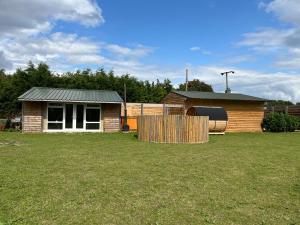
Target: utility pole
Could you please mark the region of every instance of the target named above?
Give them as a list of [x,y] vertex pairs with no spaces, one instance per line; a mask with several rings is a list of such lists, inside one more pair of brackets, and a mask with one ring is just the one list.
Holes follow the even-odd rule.
[[128,131],[127,118],[127,95],[126,91],[127,93],[126,87],[126,83],[124,83],[124,120],[123,129],[124,131]]
[[185,91],[188,91],[188,69],[186,69],[186,78],[185,87]]
[[232,71],[227,71],[229,72],[225,72],[221,73],[222,77],[224,74],[226,77],[226,88],[225,93],[231,93],[231,90],[228,85],[228,76],[229,74],[233,74],[236,72]]

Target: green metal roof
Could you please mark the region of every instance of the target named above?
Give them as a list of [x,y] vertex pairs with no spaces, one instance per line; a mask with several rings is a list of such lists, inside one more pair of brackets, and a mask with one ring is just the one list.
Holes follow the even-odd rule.
[[187,98],[194,99],[200,99],[219,100],[231,100],[250,101],[260,101],[264,102],[269,100],[265,99],[252,96],[242,94],[234,93],[219,93],[209,92],[191,91],[174,91],[172,92]]
[[98,103],[120,103],[124,101],[122,99],[116,91],[96,90],[72,89],[51,88],[43,87],[34,87],[18,97],[18,100],[23,101],[41,101],[64,102],[75,102]]

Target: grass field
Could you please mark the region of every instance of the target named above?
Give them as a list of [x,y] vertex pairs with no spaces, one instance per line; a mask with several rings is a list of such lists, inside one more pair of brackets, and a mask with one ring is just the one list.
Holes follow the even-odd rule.
[[0,224],[153,224],[290,224],[300,224],[300,133],[278,134],[227,134],[223,136],[210,136],[210,143],[195,145],[176,145],[145,143],[138,141],[133,134],[34,134],[0,133]]

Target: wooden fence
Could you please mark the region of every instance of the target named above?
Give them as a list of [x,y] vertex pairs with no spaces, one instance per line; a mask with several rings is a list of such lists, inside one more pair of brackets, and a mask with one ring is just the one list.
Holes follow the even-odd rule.
[[[137,130],[137,117],[143,115],[184,115],[184,109],[183,105],[175,104],[166,104],[146,103],[127,103],[127,124],[128,124],[131,131],[133,131]],[[121,121],[122,127],[124,124],[124,104],[122,105],[121,114]]]
[[277,106],[267,107],[265,110],[265,115],[269,114],[267,113],[275,112],[286,113],[286,114],[295,116],[300,118],[300,106],[298,105],[294,105],[290,106]]
[[208,142],[209,138],[209,118],[206,116],[195,116],[173,115],[167,115],[165,116],[156,115],[152,116],[138,116],[138,136],[139,140],[160,143],[203,143]]

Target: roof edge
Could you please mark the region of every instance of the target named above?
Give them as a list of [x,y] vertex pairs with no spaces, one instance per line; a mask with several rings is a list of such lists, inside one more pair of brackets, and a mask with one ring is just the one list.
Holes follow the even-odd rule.
[[[272,101],[270,100],[258,97],[248,95],[237,93],[229,93],[232,95],[241,95],[249,97],[256,98],[256,99],[247,100],[243,99],[219,99],[219,100],[236,101],[247,101],[264,102]],[[179,91],[173,90],[170,92],[179,95],[188,99],[209,99],[207,98],[200,98],[194,97],[190,97],[178,92],[194,92],[207,93],[222,94],[226,95],[226,93],[214,92],[210,92],[194,91]],[[218,100],[216,99],[210,99],[213,100]]]

